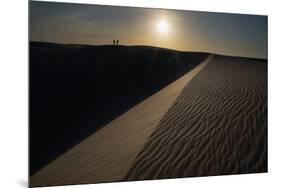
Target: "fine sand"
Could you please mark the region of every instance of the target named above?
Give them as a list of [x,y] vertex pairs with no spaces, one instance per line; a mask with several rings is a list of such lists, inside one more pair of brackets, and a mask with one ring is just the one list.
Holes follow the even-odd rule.
[[136,158],[130,170],[126,175],[125,180],[136,180],[202,176],[233,174],[267,172],[267,63],[252,60],[239,58],[223,57],[217,56],[186,87],[173,105],[161,120],[159,124],[147,141],[144,147],[140,153]]
[[30,163],[29,168],[31,176],[56,159],[104,126],[146,99],[172,83],[184,75],[207,58],[209,54],[197,52],[187,52],[150,46],[99,45],[98,46],[86,45],[74,45],[39,42],[30,42],[30,137]]
[[31,177],[31,186],[64,185],[69,184],[92,183],[115,181],[154,179],[231,174],[267,172],[267,62],[251,59],[220,56],[209,56],[206,60],[184,76],[131,109],[99,130],[38,172]]
[[82,142],[74,147],[63,155],[32,176],[30,182],[32,186],[43,186],[58,185],[77,184],[116,181],[122,181],[132,164],[134,160],[143,147],[147,139],[159,123],[163,116],[172,105],[183,89],[199,71],[205,67],[213,57],[211,54],[206,60],[182,77],[134,107],[105,126],[99,130]]

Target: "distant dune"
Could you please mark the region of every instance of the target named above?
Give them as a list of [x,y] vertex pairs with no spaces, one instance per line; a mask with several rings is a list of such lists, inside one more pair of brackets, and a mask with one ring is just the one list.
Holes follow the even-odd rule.
[[36,173],[31,178],[31,186],[61,185],[87,183],[170,178],[233,174],[267,172],[267,62],[263,60],[212,55],[191,71],[118,117],[94,133],[82,142]]
[[50,162],[58,157],[96,131],[136,105],[171,83],[185,74],[205,59],[209,55],[205,53],[183,52],[160,48],[145,46],[125,46],[117,45],[97,46],[70,44],[69,45],[39,42],[30,42],[30,162],[30,173],[33,174]]

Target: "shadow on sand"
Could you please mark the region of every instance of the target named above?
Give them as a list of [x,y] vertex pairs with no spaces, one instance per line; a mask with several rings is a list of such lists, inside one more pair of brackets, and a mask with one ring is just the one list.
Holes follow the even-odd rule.
[[153,47],[141,46],[97,46],[75,45],[65,45],[36,42],[30,42],[30,173],[31,175],[97,130],[135,105],[175,80],[190,70],[208,56],[204,53],[182,52]]

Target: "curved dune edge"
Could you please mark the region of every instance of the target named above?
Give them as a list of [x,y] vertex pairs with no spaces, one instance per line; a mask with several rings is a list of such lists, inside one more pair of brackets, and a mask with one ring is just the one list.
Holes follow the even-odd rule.
[[134,161],[124,180],[138,180],[172,178],[233,174],[267,172],[267,63],[243,58],[239,58],[216,56],[184,89],[173,105],[163,117],[151,135],[147,140],[144,147]]
[[136,157],[143,147],[147,139],[152,133],[164,115],[171,106],[187,84],[213,59],[214,55],[209,55],[204,61],[179,79],[174,82],[134,107],[114,120],[74,147],[31,177],[30,182],[31,186],[45,186],[58,185],[75,184],[92,183],[116,181],[122,180],[130,168],[133,161]]

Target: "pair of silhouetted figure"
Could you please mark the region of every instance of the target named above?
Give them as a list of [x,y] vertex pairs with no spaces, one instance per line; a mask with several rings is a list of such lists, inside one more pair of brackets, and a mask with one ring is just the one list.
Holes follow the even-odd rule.
[[117,44],[118,46],[119,40],[113,40],[113,44]]

